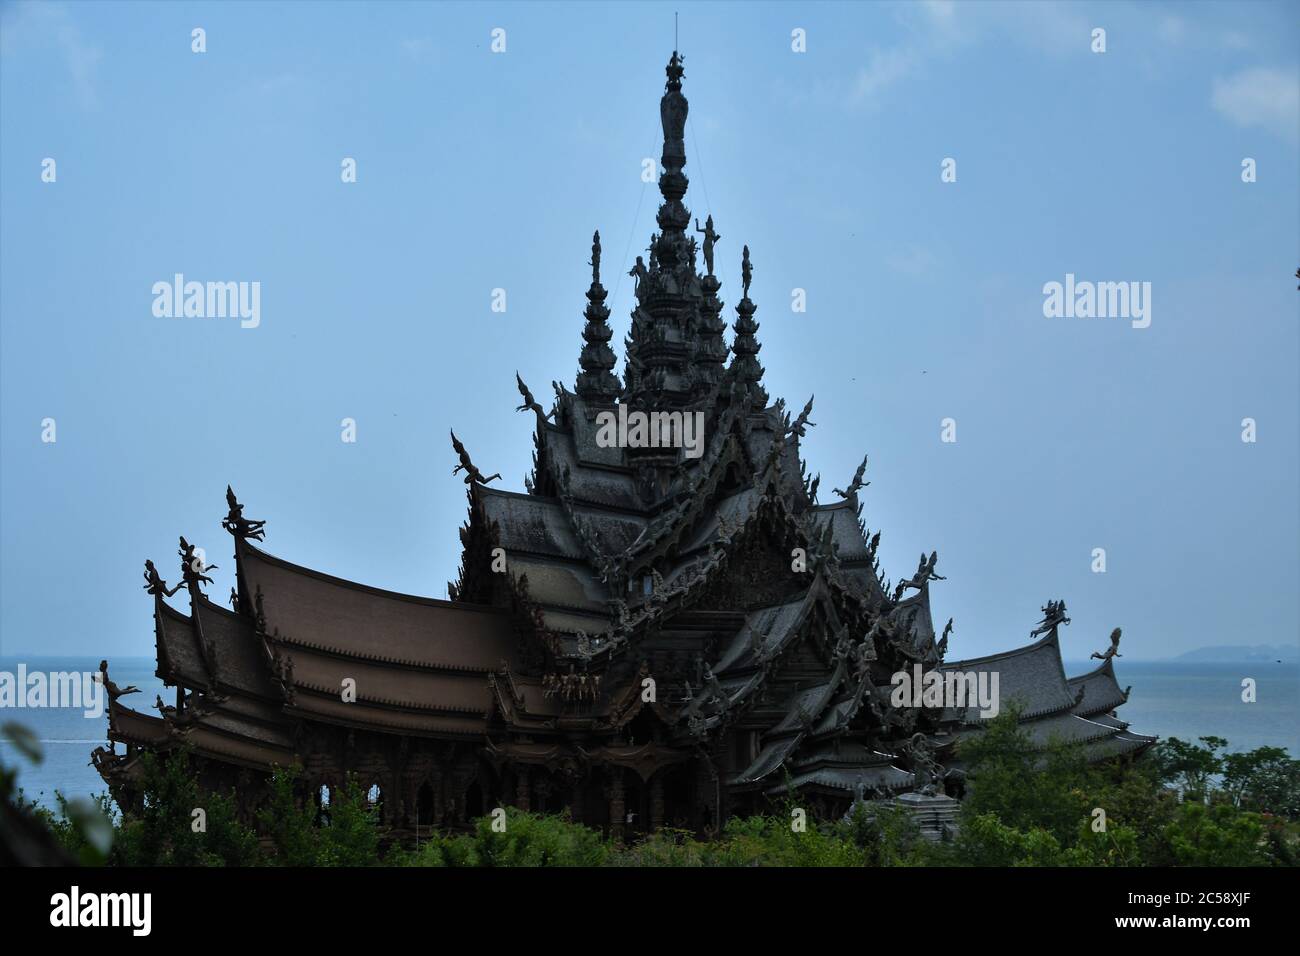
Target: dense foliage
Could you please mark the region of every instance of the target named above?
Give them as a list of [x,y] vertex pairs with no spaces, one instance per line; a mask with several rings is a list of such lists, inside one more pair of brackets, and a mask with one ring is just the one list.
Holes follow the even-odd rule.
[[1009,711],[988,724],[986,732],[966,742],[959,755],[968,772],[956,838],[937,844],[924,839],[906,811],[888,804],[858,804],[844,821],[798,824],[804,816],[793,802],[765,816],[732,819],[713,839],[703,840],[686,831],[666,829],[628,844],[612,841],[562,815],[544,815],[503,808],[478,819],[470,831],[427,834],[412,848],[386,838],[364,790],[351,778],[322,808],[306,797],[295,772],[277,771],[255,828],[238,820],[231,796],[202,791],[183,758],[144,758],[143,806],[125,815],[108,800],[70,802],[58,795],[58,812],[26,801],[11,770],[0,767],[0,794],[18,812],[43,820],[59,844],[80,862],[151,866],[208,865],[517,867],[524,866],[1295,866],[1299,826],[1300,763],[1278,747],[1231,754],[1222,738],[1206,737],[1193,744],[1171,737],[1139,759],[1089,767],[1078,749],[1065,745],[1036,748]]

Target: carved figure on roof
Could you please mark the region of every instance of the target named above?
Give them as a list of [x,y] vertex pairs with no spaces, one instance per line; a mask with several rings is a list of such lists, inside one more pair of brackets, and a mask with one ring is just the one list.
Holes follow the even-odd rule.
[[592,258],[590,262],[592,269],[592,282],[593,286],[599,286],[600,281],[601,246],[599,232],[598,230],[593,233],[592,248]]
[[871,484],[862,480],[868,463],[868,458],[865,454],[864,457],[847,488],[843,490],[836,488],[832,489],[834,494],[846,500],[855,495],[861,489]]
[[861,675],[868,669],[869,664],[878,659],[874,644],[871,639],[865,639],[857,643],[854,654],[855,660],[855,673]]
[[874,559],[878,549],[880,540],[880,533],[878,530],[871,538],[868,547],[868,557]]
[[953,618],[950,617],[943,631],[941,639],[937,646],[938,656],[942,659],[946,653],[948,644],[949,637],[953,629]]
[[161,578],[152,561],[146,558],[144,575],[146,583],[143,588],[151,595],[162,595],[170,597],[185,585],[183,581],[169,590],[165,581]]
[[812,409],[815,396],[810,396],[810,398],[794,422],[786,428],[785,433],[787,437],[791,436],[806,437],[806,429],[810,427],[816,427],[816,423],[809,422],[809,418]]
[[134,685],[129,685],[122,689],[108,677],[108,665],[106,660],[101,660],[99,667],[99,681],[107,692],[111,701],[115,701],[122,696],[139,692],[139,688]]
[[254,606],[255,613],[254,616],[256,625],[259,632],[265,632],[266,626],[266,619],[265,615],[263,593],[259,584],[255,595]]
[[815,544],[815,561],[816,567],[821,568],[825,566],[836,558],[838,550],[838,543],[834,541],[832,521],[827,520],[820,528],[820,533]]
[[714,229],[714,224],[711,214],[706,219],[705,227],[701,229],[697,218],[695,222],[695,232],[703,234],[703,254],[706,266],[707,275],[714,276],[714,248],[716,243],[721,237]]
[[895,636],[895,629],[893,623],[883,614],[878,614],[864,640],[874,648],[878,648],[893,641]]
[[1066,608],[1063,600],[1054,601],[1049,600],[1042,609],[1044,617],[1040,622],[1030,633],[1031,638],[1047,632],[1061,624],[1070,624],[1070,619],[1065,616]]
[[111,740],[108,747],[98,746],[92,751],[90,764],[101,772],[116,759],[117,755],[112,751],[113,744]]
[[185,583],[195,585],[202,583],[213,583],[212,579],[206,575],[207,571],[218,569],[215,564],[205,566],[203,560],[199,555],[195,546],[187,542],[184,536],[180,536],[178,553],[182,559],[182,571]]
[[516,411],[532,410],[537,418],[537,423],[539,428],[543,427],[551,415],[544,411],[541,405],[537,402],[517,371],[516,374],[517,386],[524,402],[516,407]]
[[229,510],[227,515],[222,521],[222,526],[235,537],[241,539],[263,540],[265,521],[257,520],[250,520],[243,517],[243,506],[238,502],[231,486],[228,484],[226,491],[226,498]]
[[730,519],[720,510],[716,517],[718,535],[718,539],[724,544],[729,544],[732,539],[744,524],[738,516],[735,520]]
[[459,458],[459,463],[452,471],[453,476],[462,470],[466,472],[464,482],[468,485],[484,485],[501,477],[498,473],[486,478],[473,463],[465,447],[457,438],[452,429],[451,434],[452,445]]
[[742,275],[743,297],[748,300],[750,287],[752,279],[752,265],[750,259],[748,246],[744,244],[742,258]]
[[920,589],[930,580],[947,580],[944,576],[938,575],[935,570],[937,562],[937,552],[932,551],[928,559],[923,552],[917,570],[912,578],[900,581],[895,591],[895,600],[898,600],[904,590],[908,588]]
[[642,281],[648,276],[648,271],[644,262],[643,257],[638,255],[635,260],[634,264],[629,271],[628,275],[634,278],[634,294],[639,296],[642,288]]
[[235,588],[232,587],[229,594],[228,602],[234,611],[238,612],[239,608],[239,601],[238,594]]
[[844,661],[848,659],[853,646],[853,642],[847,626],[843,626],[838,634],[833,650],[834,657],[838,660]]
[[1099,659],[1103,661],[1107,661],[1114,657],[1123,656],[1118,653],[1118,648],[1121,636],[1121,628],[1117,627],[1112,631],[1110,638],[1110,646],[1103,652],[1093,652],[1090,656],[1091,659]]
[[294,669],[293,661],[291,656],[275,651],[273,657],[273,670],[277,679],[287,688],[291,688],[294,683],[293,673]]
[[669,592],[665,584],[665,580],[657,569],[652,568],[650,572],[651,584],[651,602],[657,605],[662,605],[667,601]]

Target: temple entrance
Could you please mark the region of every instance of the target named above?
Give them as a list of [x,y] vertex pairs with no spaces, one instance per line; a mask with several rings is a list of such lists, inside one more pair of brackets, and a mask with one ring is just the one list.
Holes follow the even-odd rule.
[[629,772],[625,775],[625,818],[623,824],[625,838],[629,838],[634,834],[647,833],[650,827],[649,789],[637,774]]
[[680,764],[660,771],[663,776],[664,818],[661,825],[678,829],[690,829],[694,827],[697,810],[694,799],[694,776],[689,764]]

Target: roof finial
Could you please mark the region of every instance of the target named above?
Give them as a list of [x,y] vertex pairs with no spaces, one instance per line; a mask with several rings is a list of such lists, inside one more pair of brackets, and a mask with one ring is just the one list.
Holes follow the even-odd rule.
[[592,248],[592,258],[589,264],[592,266],[592,277],[593,286],[600,286],[600,271],[601,249],[599,231],[597,230],[593,233]]
[[743,248],[742,263],[742,274],[743,298],[748,299],[750,286],[752,279],[752,266],[748,247],[746,244]]
[[665,91],[675,92],[681,90],[682,86],[681,80],[684,73],[684,59],[675,48],[666,69],[668,80]]

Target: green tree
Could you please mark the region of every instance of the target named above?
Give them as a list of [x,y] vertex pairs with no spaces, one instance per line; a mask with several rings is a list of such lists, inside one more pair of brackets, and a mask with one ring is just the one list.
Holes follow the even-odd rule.
[[1272,863],[1263,840],[1264,828],[1257,814],[1241,811],[1226,803],[1206,806],[1200,803],[1184,802],[1173,820],[1163,828],[1163,836],[1167,844],[1172,864],[1180,866],[1260,866]]
[[1285,749],[1266,745],[1246,753],[1226,753],[1222,759],[1222,788],[1234,806],[1295,818],[1300,812],[1300,761],[1291,759]]
[[124,815],[112,862],[134,866],[244,866],[259,863],[258,842],[255,832],[238,821],[232,798],[225,794],[201,789],[186,752],[174,751],[164,755],[145,754],[141,756],[143,807],[138,814]]
[[1204,747],[1172,737],[1155,745],[1152,749],[1150,761],[1162,782],[1175,784],[1183,791],[1184,798],[1204,802],[1209,799],[1212,778],[1223,770],[1223,759],[1218,753],[1228,745],[1224,738],[1213,736],[1204,736],[1199,738]]

